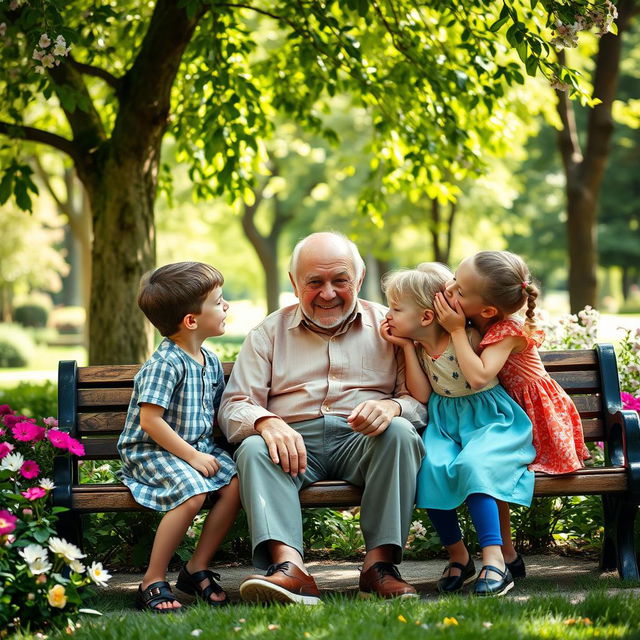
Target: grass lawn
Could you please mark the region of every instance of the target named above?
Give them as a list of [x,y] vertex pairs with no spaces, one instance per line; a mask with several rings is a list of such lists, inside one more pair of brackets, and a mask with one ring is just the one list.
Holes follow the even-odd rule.
[[[240,604],[213,611],[200,604],[181,613],[162,616],[131,611],[130,597],[120,594],[101,595],[94,604],[106,613],[101,617],[85,617],[74,635],[78,640],[166,640],[170,638],[232,639],[272,638],[276,640],[332,639],[371,640],[399,637],[408,638],[526,639],[531,638],[567,639],[578,638],[640,638],[640,610],[636,591],[605,591],[602,586],[590,589],[585,598],[575,603],[566,595],[536,595],[526,598],[479,599],[465,596],[423,600],[362,601],[343,594],[326,597],[324,607],[280,606],[263,607]],[[60,639],[68,636],[60,631],[48,637]]]

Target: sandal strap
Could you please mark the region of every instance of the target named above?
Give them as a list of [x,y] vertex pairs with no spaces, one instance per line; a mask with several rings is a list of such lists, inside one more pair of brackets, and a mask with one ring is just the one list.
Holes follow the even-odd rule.
[[148,585],[144,590],[140,584],[138,595],[144,605],[150,608],[156,609],[158,605],[164,602],[173,602],[177,601],[172,591],[168,582],[164,581],[158,581]]
[[484,578],[479,578],[479,580],[488,580],[488,573],[491,571],[499,575],[502,579],[506,578],[507,573],[506,572],[506,566],[504,571],[492,565],[484,565],[480,571],[481,574],[482,571],[486,571]]
[[[218,582],[221,579],[220,574],[214,572],[208,569],[197,571],[193,573],[189,573],[185,565],[183,568],[184,572],[202,599],[209,600],[212,594],[216,594],[225,593],[223,589]],[[205,580],[209,580],[209,585],[203,588],[201,587],[200,583]]]
[[443,575],[448,572],[450,573],[450,570],[454,568],[459,569],[460,569],[463,573],[466,568],[466,566],[458,562],[449,562],[445,568],[443,572]]

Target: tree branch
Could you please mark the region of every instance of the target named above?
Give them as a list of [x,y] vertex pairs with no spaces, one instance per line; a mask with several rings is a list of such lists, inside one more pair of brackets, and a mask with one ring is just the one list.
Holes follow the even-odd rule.
[[74,142],[63,137],[37,128],[0,121],[0,133],[14,140],[22,140],[45,144],[61,151],[67,154],[75,161],[79,160],[81,155],[77,147]]
[[[574,175],[583,158],[577,131],[574,109],[567,92],[556,90],[558,102],[556,107],[562,123],[562,128],[558,133],[558,142],[561,155],[567,178]],[[558,53],[558,60],[561,65],[566,66],[566,58],[564,50]]]
[[103,80],[116,91],[116,95],[121,85],[121,80],[106,70],[92,65],[80,62],[70,56],[69,61],[77,70],[83,74],[99,78]]

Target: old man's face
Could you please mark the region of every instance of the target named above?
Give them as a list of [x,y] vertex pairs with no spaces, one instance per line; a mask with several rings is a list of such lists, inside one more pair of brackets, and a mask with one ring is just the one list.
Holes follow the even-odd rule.
[[354,310],[364,274],[358,274],[354,262],[354,258],[348,246],[334,239],[321,237],[310,241],[301,249],[294,274],[290,274],[291,279],[305,317],[319,327],[330,330],[338,327]]

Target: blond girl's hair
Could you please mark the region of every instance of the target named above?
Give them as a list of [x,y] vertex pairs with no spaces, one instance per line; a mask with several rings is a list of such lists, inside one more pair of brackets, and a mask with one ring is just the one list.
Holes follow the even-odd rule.
[[433,309],[433,300],[436,293],[442,292],[447,282],[453,278],[453,274],[445,265],[435,262],[425,262],[420,264],[414,269],[399,270],[387,273],[382,280],[382,289],[389,300],[396,301],[406,297],[411,298],[420,309]]
[[533,281],[527,266],[521,257],[508,251],[483,251],[476,254],[472,260],[475,267],[482,280],[479,294],[486,303],[497,308],[502,314],[507,315],[515,313],[526,306],[525,323],[530,328],[535,327],[535,313],[536,301],[539,295],[539,289]]

